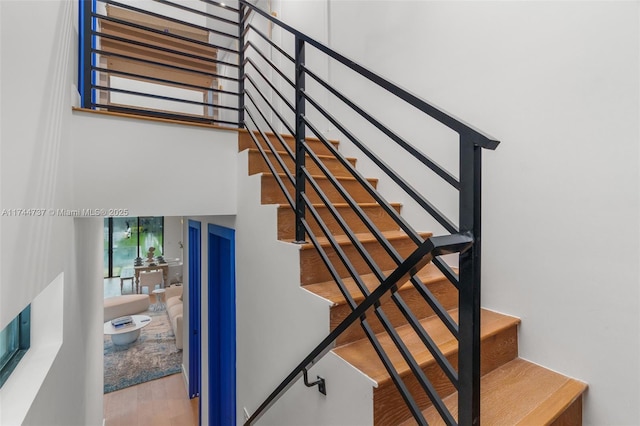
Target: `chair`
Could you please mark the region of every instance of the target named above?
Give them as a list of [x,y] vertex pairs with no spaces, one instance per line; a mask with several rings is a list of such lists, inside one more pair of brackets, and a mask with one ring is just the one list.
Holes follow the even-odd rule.
[[154,270],[156,271],[141,272],[139,277],[140,285],[140,293],[143,293],[143,288],[147,287],[150,297],[157,284],[161,289],[163,286],[163,274],[162,270]]
[[120,279],[121,295],[124,294],[123,291],[123,285],[125,280],[130,280],[131,282],[132,293],[134,293],[135,292],[134,287],[134,271],[132,267],[123,267],[121,272],[120,275]]

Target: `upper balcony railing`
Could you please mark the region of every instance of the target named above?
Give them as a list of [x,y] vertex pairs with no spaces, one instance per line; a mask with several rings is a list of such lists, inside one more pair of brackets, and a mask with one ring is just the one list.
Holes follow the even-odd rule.
[[237,43],[238,37],[238,9],[213,1],[180,2],[162,1],[147,2],[104,0],[80,1],[81,11],[80,72],[81,106],[85,108],[238,127],[238,90],[239,72]]

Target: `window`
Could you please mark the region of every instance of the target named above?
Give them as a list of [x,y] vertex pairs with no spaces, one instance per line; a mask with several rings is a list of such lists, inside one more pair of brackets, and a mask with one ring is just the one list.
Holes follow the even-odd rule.
[[30,304],[0,332],[0,387],[2,387],[19,362],[30,346]]
[[163,255],[164,217],[112,217],[104,219],[104,278],[121,276],[123,268],[132,267],[136,257],[145,257],[149,247],[154,247],[156,256]]

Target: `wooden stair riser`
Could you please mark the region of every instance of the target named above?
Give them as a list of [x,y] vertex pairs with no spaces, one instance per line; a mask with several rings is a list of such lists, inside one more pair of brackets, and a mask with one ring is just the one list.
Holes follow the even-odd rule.
[[[482,339],[481,348],[481,376],[518,357],[517,325],[513,326],[503,330],[496,334]],[[393,382],[389,380],[374,389],[374,426],[395,425],[413,417]],[[456,391],[441,369],[434,361],[421,367],[442,399]],[[422,410],[430,406],[431,402],[413,375],[409,372],[401,376],[405,384]],[[457,367],[458,353],[454,352],[446,357],[455,369]]]
[[[289,204],[272,174],[262,174],[262,191],[261,200],[262,204]],[[371,203],[375,201],[372,196],[361,186],[359,182],[353,179],[346,179],[342,178],[340,182],[344,188],[357,203]],[[331,203],[344,203],[346,202],[333,185],[326,179],[317,178],[317,182]],[[307,195],[312,203],[321,203],[321,199],[307,182]],[[293,197],[295,193],[293,186],[285,176],[281,176],[283,182],[289,193]],[[377,185],[377,180],[370,178],[369,183],[375,188]]]
[[[249,150],[249,175],[260,173],[271,173],[269,167],[259,151],[255,150]],[[324,165],[334,176],[347,177],[353,176],[344,166],[339,160],[334,157],[325,157],[320,158]],[[323,173],[318,165],[311,159],[307,156],[305,163],[306,167],[312,175],[323,175]],[[279,155],[282,159],[287,167],[288,171],[295,175],[295,162],[293,158],[289,157],[286,153],[280,152]],[[278,173],[285,173],[273,153],[269,152],[267,154],[270,162],[274,167]],[[355,167],[356,160],[351,158],[348,161]]]
[[[373,222],[380,231],[386,231],[399,230],[398,224],[386,213],[382,207],[376,204],[361,207],[366,216]],[[290,240],[294,238],[295,232],[295,215],[292,209],[287,206],[281,206],[278,210],[278,238],[284,240]],[[348,206],[335,206],[339,214],[347,224],[353,233],[360,233],[369,232],[368,228],[351,208],[352,207]],[[325,224],[333,234],[344,234],[344,232],[336,220],[325,205],[315,207]],[[316,221],[312,219],[309,223],[316,235],[322,235],[320,228]],[[396,204],[392,206],[399,214],[401,209],[400,205]]]
[[[549,425],[551,426],[578,426],[582,425],[583,397],[581,394],[579,398],[578,398],[568,407]],[[524,424],[521,426],[525,426]]]
[[[322,261],[320,255],[314,248],[301,250],[300,256],[301,274],[301,282],[303,285],[331,280],[332,277],[329,271]],[[363,243],[364,248],[370,255],[381,270],[391,270],[398,266],[396,263],[388,254],[378,241],[372,241]],[[355,247],[351,244],[342,246],[343,251],[351,262],[356,271],[361,274],[367,274],[372,272]],[[408,237],[398,238],[389,241],[396,250],[402,257],[406,257],[412,253],[417,247],[415,243]],[[340,277],[349,277],[350,275],[347,269],[340,260],[336,252],[330,247],[325,247],[325,252],[338,273]]]
[[[397,292],[417,319],[424,318],[434,315],[434,312],[414,286],[404,286]],[[457,289],[443,276],[440,280],[426,284],[427,287],[447,311],[457,307],[458,297]],[[383,311],[394,327],[402,326],[409,322],[391,298],[387,298],[381,305]],[[366,338],[364,331],[357,322],[344,331],[336,341],[336,345],[340,345]],[[350,307],[344,303],[332,307],[330,313],[330,327],[333,331],[351,312]],[[385,330],[373,311],[369,310],[367,315],[370,325],[376,334]]]
[[[312,151],[317,154],[322,155],[334,155],[320,140],[313,138],[307,138],[306,140]],[[256,148],[255,143],[247,131],[239,131],[239,151],[250,148]],[[278,151],[284,151],[282,144],[275,135],[267,134],[274,148]],[[288,135],[282,135],[285,142],[294,153],[295,151],[295,137]],[[260,134],[259,133],[255,135],[262,147],[268,150],[268,146]],[[338,145],[338,141],[329,141],[337,150]]]

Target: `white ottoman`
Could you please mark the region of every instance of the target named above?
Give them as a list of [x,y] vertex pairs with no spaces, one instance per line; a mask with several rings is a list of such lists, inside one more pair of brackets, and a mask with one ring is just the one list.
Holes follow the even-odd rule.
[[149,296],[145,294],[137,294],[133,295],[123,295],[104,299],[104,322],[123,316],[135,314],[148,310],[150,302],[149,300]]

